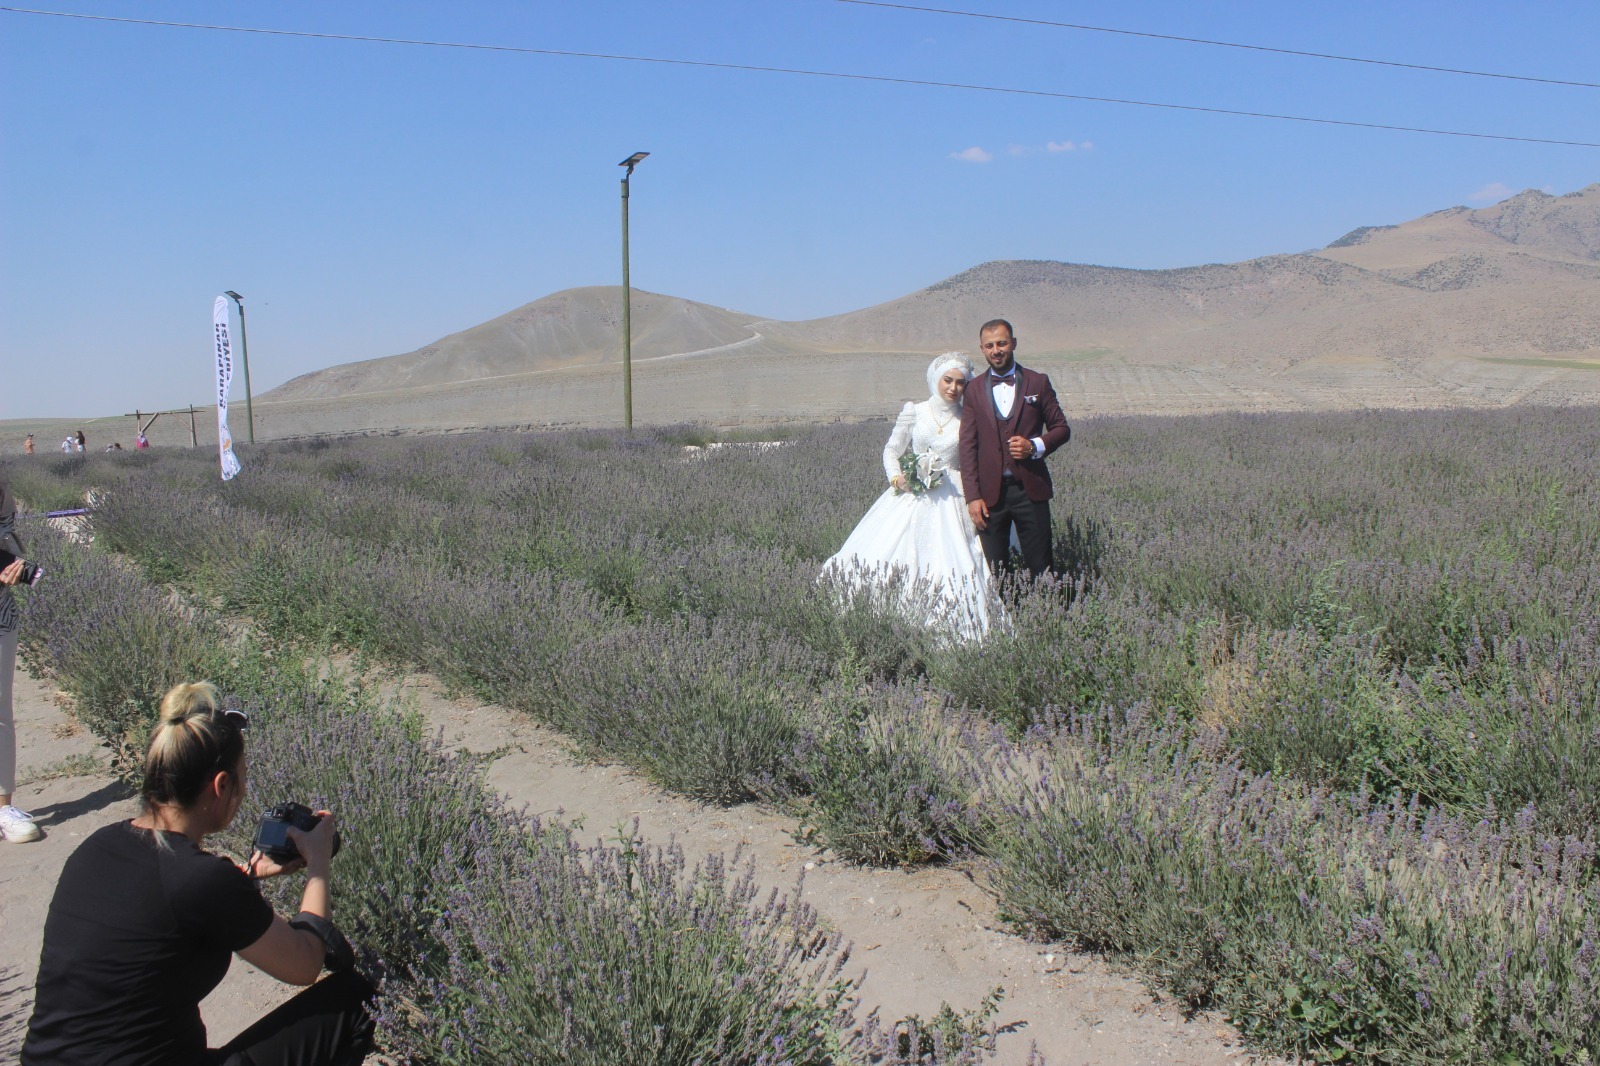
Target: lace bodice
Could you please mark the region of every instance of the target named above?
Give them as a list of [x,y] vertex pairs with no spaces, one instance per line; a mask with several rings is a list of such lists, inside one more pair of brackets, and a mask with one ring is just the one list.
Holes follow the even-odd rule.
[[959,482],[958,450],[960,427],[959,407],[953,411],[936,409],[931,400],[918,403],[907,403],[897,417],[894,428],[883,452],[885,474],[891,480],[900,473],[899,458],[909,450],[921,454],[931,451],[939,455],[949,469],[951,481]]

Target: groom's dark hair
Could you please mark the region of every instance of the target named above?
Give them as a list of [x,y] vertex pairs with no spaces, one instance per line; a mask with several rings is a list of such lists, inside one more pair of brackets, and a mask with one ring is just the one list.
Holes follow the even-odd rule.
[[994,329],[1004,327],[1007,331],[1009,336],[1015,338],[1015,331],[1011,324],[1008,320],[996,318],[985,323],[980,327],[979,334],[980,338],[986,333]]

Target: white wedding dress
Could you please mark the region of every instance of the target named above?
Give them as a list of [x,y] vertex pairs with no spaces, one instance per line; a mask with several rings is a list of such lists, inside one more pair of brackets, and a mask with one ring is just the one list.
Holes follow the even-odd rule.
[[901,473],[900,457],[908,451],[937,456],[946,469],[937,486],[920,495],[888,489],[875,502],[849,536],[840,551],[824,563],[824,571],[851,586],[893,590],[897,608],[962,642],[981,639],[989,630],[992,605],[988,568],[962,492],[958,453],[960,407],[935,398],[919,403],[907,403],[900,413],[882,456],[885,473],[891,480]]

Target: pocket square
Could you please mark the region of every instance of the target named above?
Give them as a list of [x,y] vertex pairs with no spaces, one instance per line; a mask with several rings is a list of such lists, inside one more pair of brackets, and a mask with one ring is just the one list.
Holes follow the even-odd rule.
[[1025,395],[1025,403],[1032,405],[1036,405],[1038,402],[1038,394]]

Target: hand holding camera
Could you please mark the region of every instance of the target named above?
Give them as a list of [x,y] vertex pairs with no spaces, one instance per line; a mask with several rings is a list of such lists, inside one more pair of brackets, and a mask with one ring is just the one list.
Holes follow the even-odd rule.
[[[314,875],[326,876],[332,856],[338,852],[341,842],[332,813],[326,810],[314,811],[302,804],[287,802],[263,811],[254,843],[256,851],[251,864],[259,878],[296,871],[304,866]],[[324,897],[322,914],[304,909],[288,923],[291,927],[309,931],[321,941],[325,949],[324,966],[335,973],[353,969],[356,963],[354,952],[348,941],[326,916],[326,901]],[[312,897],[308,886],[307,899]]]
[[303,865],[323,870],[342,845],[333,814],[327,811],[316,812],[301,804],[287,802],[263,811],[254,843],[256,852],[270,862],[255,863],[256,874],[264,877],[299,869]]
[[44,574],[43,568],[22,559],[7,550],[0,549],[0,584],[11,585],[26,585],[31,586],[37,584]]

